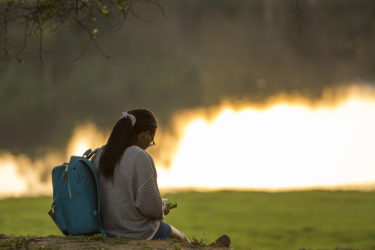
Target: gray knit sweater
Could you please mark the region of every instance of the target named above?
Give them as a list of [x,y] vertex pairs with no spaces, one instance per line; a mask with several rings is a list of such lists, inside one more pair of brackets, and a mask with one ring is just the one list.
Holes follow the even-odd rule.
[[[152,239],[159,227],[160,222],[164,217],[162,209],[162,200],[157,183],[157,174],[153,160],[147,152],[136,146],[132,146],[126,149],[114,170],[113,177],[113,182],[104,178],[99,172],[101,212],[103,227],[109,234],[120,237],[127,237],[141,239]],[[98,152],[93,161],[98,170],[101,152]]]

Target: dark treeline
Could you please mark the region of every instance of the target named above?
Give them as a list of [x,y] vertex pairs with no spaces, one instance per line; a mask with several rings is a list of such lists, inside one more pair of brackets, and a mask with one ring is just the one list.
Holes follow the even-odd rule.
[[[12,63],[0,73],[0,149],[18,153],[26,153],[32,156],[43,154],[47,148],[63,149],[70,137],[73,128],[82,123],[92,121],[102,128],[110,129],[122,111],[135,107],[147,107],[154,111],[163,125],[167,125],[172,115],[183,109],[220,103],[223,98],[261,101],[269,96],[282,92],[291,93],[297,92],[311,98],[319,98],[324,87],[360,82],[375,82],[375,2],[371,0],[341,1],[308,0],[300,2],[297,10],[295,0],[255,0],[251,1],[227,0],[186,0],[182,1],[163,1],[168,20],[157,10],[143,10],[142,19],[129,18],[119,30],[108,30],[98,38],[98,42],[105,53],[111,56],[110,62],[90,48],[78,61],[72,62],[85,47],[85,37],[77,31],[65,29],[52,36],[45,36],[44,57],[43,64],[38,61],[37,52],[30,51],[23,64]],[[15,27],[13,32],[23,32]]]

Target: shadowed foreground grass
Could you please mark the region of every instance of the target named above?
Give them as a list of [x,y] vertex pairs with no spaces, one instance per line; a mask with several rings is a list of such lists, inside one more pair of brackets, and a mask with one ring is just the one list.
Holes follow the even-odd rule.
[[19,249],[60,250],[83,249],[96,249],[101,250],[120,249],[143,250],[161,249],[166,250],[182,250],[191,249],[214,250],[228,250],[228,248],[216,246],[205,245],[198,242],[191,244],[183,243],[177,240],[173,239],[159,241],[153,240],[140,240],[125,238],[109,238],[101,235],[87,236],[47,236],[43,237],[33,236],[8,236],[0,234],[0,249]]
[[[164,195],[165,198],[178,202],[178,207],[167,216],[165,220],[186,233],[191,238],[195,238],[209,244],[221,235],[225,233],[231,236],[232,242],[231,246],[237,249],[334,249],[338,248],[361,249],[375,249],[375,192],[333,191],[306,191],[278,193],[221,191],[204,193],[194,192],[184,192]],[[38,198],[25,198],[0,200],[0,233],[8,235],[35,235],[39,236],[54,235],[62,235],[47,214],[51,201],[51,197],[40,197]]]

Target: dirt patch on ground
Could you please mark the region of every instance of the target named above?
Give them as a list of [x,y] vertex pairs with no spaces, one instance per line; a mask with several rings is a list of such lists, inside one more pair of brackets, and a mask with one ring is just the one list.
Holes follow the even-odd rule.
[[123,238],[108,238],[101,235],[89,236],[69,236],[65,237],[61,236],[36,237],[30,236],[8,236],[0,234],[0,249],[46,249],[50,250],[55,249],[104,249],[102,250],[111,249],[118,249],[151,250],[156,249],[160,250],[165,249],[181,250],[186,249],[229,249],[231,248],[220,247],[212,245],[207,245],[196,241],[191,244],[182,243],[182,242],[171,239],[172,240],[139,240]]

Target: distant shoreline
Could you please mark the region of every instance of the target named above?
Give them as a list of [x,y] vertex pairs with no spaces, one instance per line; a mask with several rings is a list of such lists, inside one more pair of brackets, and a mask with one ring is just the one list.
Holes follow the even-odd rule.
[[[270,188],[257,188],[251,187],[247,188],[237,187],[222,187],[214,188],[206,187],[159,187],[161,193],[165,194],[169,193],[190,192],[214,192],[227,191],[250,192],[267,192],[271,193],[282,192],[292,192],[315,191],[348,191],[371,192],[375,192],[375,183],[371,183],[355,184],[350,184],[330,186],[319,185],[315,186],[305,187],[292,187]],[[28,193],[4,194],[0,193],[0,199],[13,198],[35,197],[48,196],[52,196],[52,192],[45,192],[41,193]]]
[[320,185],[304,187],[280,187],[274,188],[258,187],[260,188],[254,187],[221,187],[217,188],[203,187],[158,187],[162,193],[173,193],[193,191],[202,192],[206,192],[229,191],[244,191],[267,192],[283,192],[306,191],[312,191],[316,190],[327,191],[354,191],[371,192],[375,191],[375,183],[371,183],[357,184],[347,184],[330,186]]

